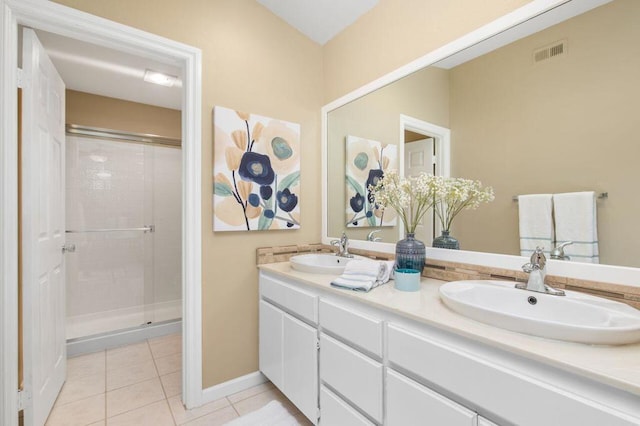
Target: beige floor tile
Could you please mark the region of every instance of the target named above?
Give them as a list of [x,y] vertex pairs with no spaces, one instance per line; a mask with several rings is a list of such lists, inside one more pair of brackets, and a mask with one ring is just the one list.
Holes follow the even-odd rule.
[[227,397],[232,404],[242,400],[258,394],[274,388],[274,386],[270,381],[265,383],[261,384],[231,395]]
[[101,394],[81,400],[54,407],[46,423],[46,426],[84,426],[101,420],[105,418],[105,395]]
[[190,410],[185,409],[179,396],[176,397],[172,397],[168,399],[169,405],[177,424],[180,425],[200,417],[204,416],[221,409],[227,407],[231,408],[229,401],[225,397]]
[[87,426],[105,426],[106,424],[106,420],[103,420],[98,422],[92,423],[89,425]]
[[104,393],[105,391],[105,375],[103,371],[102,373],[88,375],[72,376],[67,379],[55,403],[57,405],[61,405],[89,397]]
[[172,373],[160,377],[165,394],[167,398],[181,395],[182,389],[182,377],[181,370],[177,372]]
[[105,370],[105,351],[101,351],[95,353],[78,356],[67,359],[67,379],[75,378],[83,376],[98,374],[100,373],[104,374]]
[[108,392],[107,393],[107,418],[135,409],[140,408],[151,403],[165,399],[161,384],[159,378],[155,378],[150,380],[128,386]]
[[[291,402],[279,391],[275,388],[274,388],[258,394],[254,396],[244,399],[233,404],[234,407],[241,416],[261,408],[271,401],[276,400],[280,401],[285,408],[292,412],[291,408],[295,408]],[[292,414],[297,415],[297,410]]]
[[152,354],[154,358],[158,358],[182,352],[182,338],[181,334],[173,334],[171,335],[163,336],[158,338],[150,339],[149,343]]
[[148,380],[158,376],[156,368],[152,359],[139,364],[135,364],[115,369],[109,369],[106,374],[106,389],[109,391],[126,386]]
[[181,371],[182,367],[182,354],[180,353],[175,354],[155,359],[157,369],[160,376],[166,375],[174,372]]
[[107,419],[107,426],[174,426],[175,424],[166,400],[160,401]]
[[199,418],[185,424],[185,425],[190,426],[216,426],[223,425],[232,420],[238,417],[238,413],[230,406],[229,407],[223,408],[212,413]]
[[147,341],[144,342],[125,346],[118,348],[107,350],[106,359],[107,371],[115,369],[121,368],[135,364],[139,364],[153,359]]

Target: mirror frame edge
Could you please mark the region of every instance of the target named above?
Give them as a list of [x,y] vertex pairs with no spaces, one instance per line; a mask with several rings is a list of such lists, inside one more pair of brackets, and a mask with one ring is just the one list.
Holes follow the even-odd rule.
[[[595,4],[593,8],[605,3],[609,0],[533,0],[533,1],[495,20],[440,47],[325,105],[321,109],[321,158],[322,210],[321,243],[328,244],[337,237],[328,236],[328,217],[327,213],[328,199],[327,174],[328,158],[328,114],[338,108],[454,54],[562,5],[574,2],[578,3],[587,1]],[[584,280],[605,282],[640,287],[640,268],[609,265],[564,262],[555,260],[548,260],[549,274]],[[459,250],[450,250],[427,247],[426,257],[436,260],[483,265],[491,267],[517,270],[527,261],[526,257],[521,256]],[[395,243],[375,243],[368,241],[354,240],[350,242],[352,248],[388,253],[395,253]]]

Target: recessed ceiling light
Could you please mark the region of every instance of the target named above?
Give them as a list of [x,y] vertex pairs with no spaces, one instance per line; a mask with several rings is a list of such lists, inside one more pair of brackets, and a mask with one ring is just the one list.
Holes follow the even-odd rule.
[[155,71],[147,69],[144,75],[144,81],[168,87],[172,87],[177,80],[177,76],[170,75]]

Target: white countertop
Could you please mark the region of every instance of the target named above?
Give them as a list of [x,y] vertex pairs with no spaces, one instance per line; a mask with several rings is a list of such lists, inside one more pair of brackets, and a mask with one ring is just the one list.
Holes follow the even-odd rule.
[[418,292],[403,292],[395,289],[392,281],[367,293],[345,290],[332,287],[330,283],[335,276],[300,272],[292,269],[289,262],[269,264],[259,265],[260,269],[301,281],[308,285],[380,308],[417,321],[532,359],[578,374],[635,394],[640,396],[640,344],[616,346],[596,346],[552,340],[505,330],[478,322],[458,314],[446,307],[439,298],[438,288],[446,282],[422,277],[422,289]]

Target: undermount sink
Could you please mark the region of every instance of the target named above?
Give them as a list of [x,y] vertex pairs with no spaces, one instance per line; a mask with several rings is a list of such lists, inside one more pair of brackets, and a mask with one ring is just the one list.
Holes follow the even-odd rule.
[[363,257],[357,256],[353,258],[348,258],[326,253],[313,253],[309,254],[297,255],[290,258],[291,267],[296,270],[303,272],[340,275],[344,270],[347,263],[352,260]]
[[481,322],[505,329],[547,338],[590,344],[616,345],[640,342],[640,311],[628,305],[576,292],[566,291],[566,296],[557,296],[513,288],[515,284],[502,281],[479,280],[449,282],[440,287],[440,297],[445,304],[455,312]]

